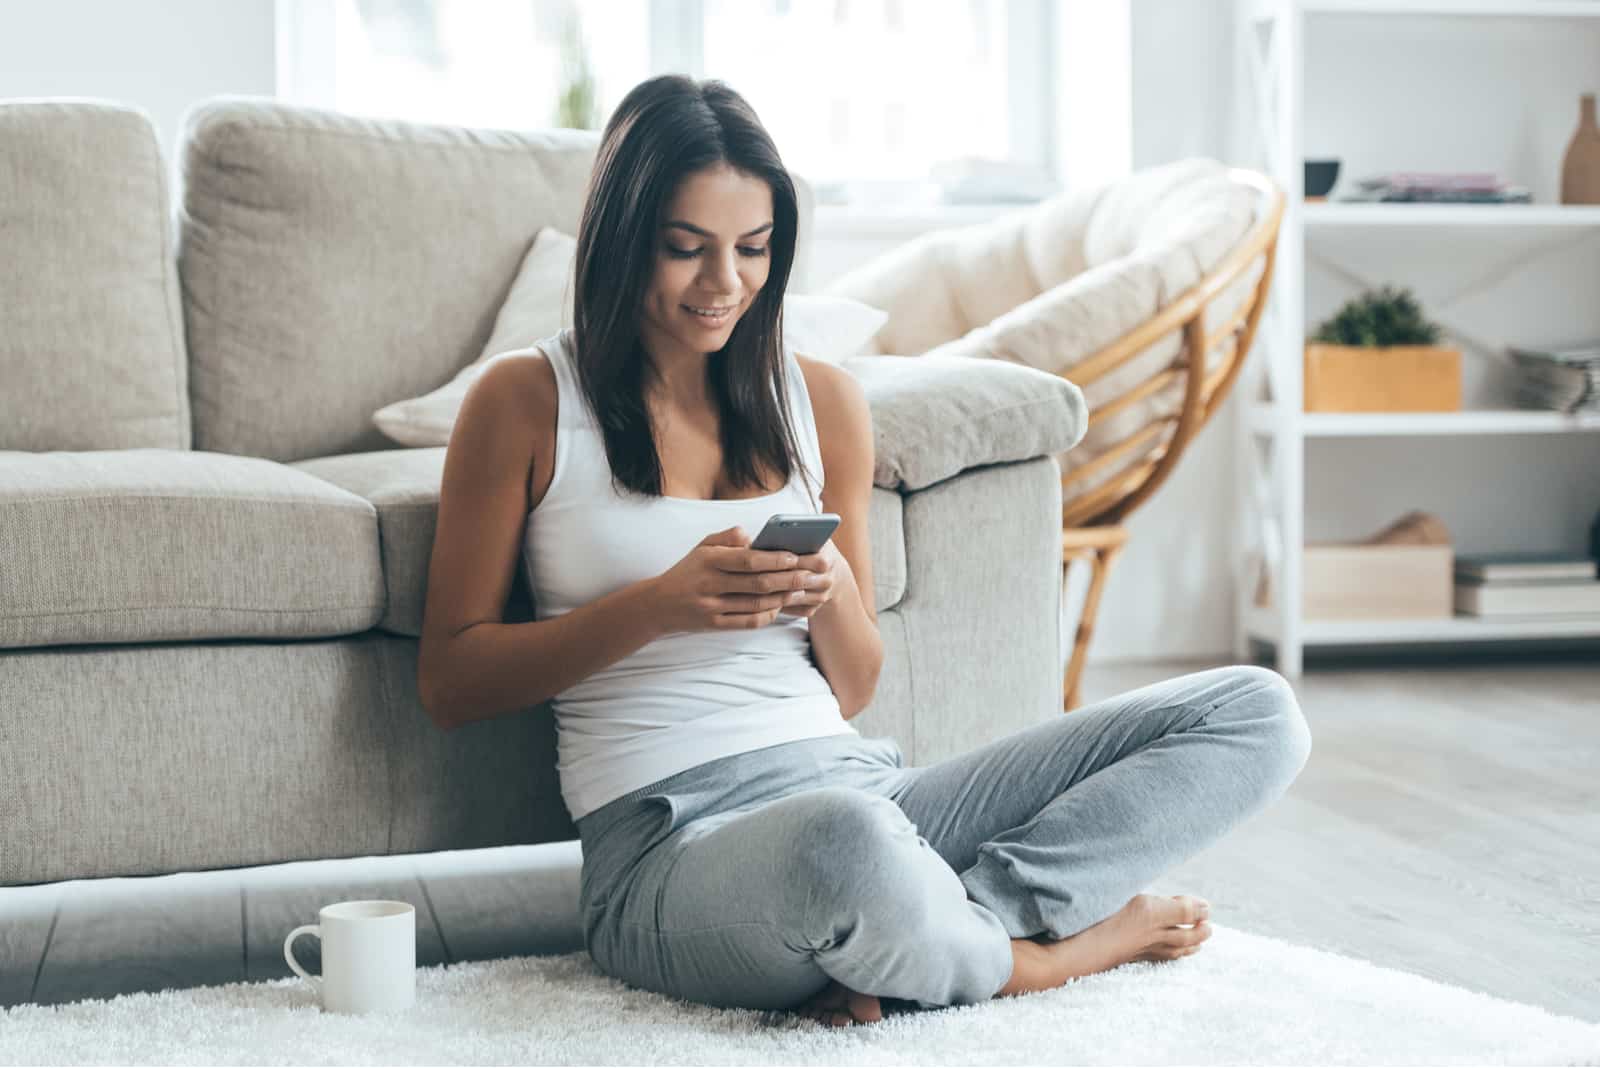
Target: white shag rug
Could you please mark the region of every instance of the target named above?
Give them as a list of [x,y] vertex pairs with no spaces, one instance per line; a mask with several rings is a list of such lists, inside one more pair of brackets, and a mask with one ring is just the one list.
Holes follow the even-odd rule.
[[521,957],[418,968],[416,1006],[404,1013],[358,1017],[322,1014],[310,985],[298,978],[126,995],[54,1006],[24,1005],[0,1010],[0,1062],[8,1064],[1027,1064],[1600,1065],[1600,1025],[1381,967],[1347,956],[1216,925],[1201,952],[1172,962],[1133,962],[1047,991],[973,1005],[895,1013],[879,1023],[834,1029],[794,1014],[713,1008],[631,988],[601,973],[586,953]]

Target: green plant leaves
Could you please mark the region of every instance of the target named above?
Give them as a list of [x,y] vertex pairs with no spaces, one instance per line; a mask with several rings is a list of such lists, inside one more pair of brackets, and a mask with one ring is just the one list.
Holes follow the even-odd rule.
[[1311,339],[1317,342],[1355,346],[1431,345],[1437,343],[1442,332],[1438,326],[1426,320],[1419,305],[1409,289],[1385,285],[1376,290],[1369,290],[1345,303],[1335,315],[1321,324]]

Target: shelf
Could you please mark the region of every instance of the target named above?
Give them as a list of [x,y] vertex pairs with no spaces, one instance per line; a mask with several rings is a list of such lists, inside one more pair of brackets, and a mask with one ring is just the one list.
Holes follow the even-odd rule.
[[[1459,642],[1531,639],[1600,638],[1600,613],[1505,620],[1469,616],[1435,619],[1308,620],[1301,622],[1301,639],[1304,645],[1372,645],[1396,643]],[[1253,606],[1248,615],[1248,632],[1254,638],[1275,643],[1279,640],[1277,616],[1269,609]]]
[[[1299,413],[1297,426],[1305,437],[1369,437],[1571,433],[1600,432],[1600,413],[1567,413],[1533,410],[1487,410],[1423,413]],[[1277,416],[1270,404],[1258,403],[1251,407],[1250,422],[1254,433],[1265,435],[1273,433]]]
[[[1600,236],[1600,204],[1561,204],[1554,190],[1536,187],[1536,204],[1389,202],[1336,199],[1358,194],[1360,180],[1385,170],[1452,171],[1467,166],[1459,146],[1479,144],[1475,129],[1486,109],[1504,138],[1487,147],[1480,171],[1536,165],[1546,175],[1570,136],[1570,119],[1551,118],[1547,137],[1531,137],[1518,98],[1537,92],[1540,111],[1561,115],[1587,88],[1600,35],[1600,0],[1242,0],[1235,13],[1237,75],[1248,97],[1240,158],[1264,169],[1288,195],[1270,304],[1261,322],[1262,374],[1246,387],[1242,410],[1241,519],[1255,527],[1253,542],[1278,548],[1277,580],[1303,573],[1308,511],[1322,488],[1311,483],[1349,462],[1391,461],[1372,489],[1412,503],[1399,484],[1417,477],[1410,459],[1449,465],[1449,474],[1480,467],[1489,450],[1526,449],[1559,465],[1559,477],[1542,478],[1517,505],[1533,514],[1497,517],[1496,495],[1445,479],[1435,511],[1474,515],[1488,528],[1504,517],[1530,545],[1572,539],[1571,475],[1593,475],[1600,437],[1570,438],[1600,431],[1600,413],[1574,414],[1518,407],[1509,357],[1484,384],[1509,387],[1473,391],[1463,399],[1472,409],[1452,412],[1304,412],[1301,403],[1308,316],[1341,288],[1423,284],[1430,274],[1439,277],[1439,303],[1453,308],[1471,298],[1482,329],[1457,316],[1440,324],[1460,342],[1493,357],[1534,328],[1578,337],[1593,327],[1592,277]],[[1235,590],[1234,651],[1246,656],[1251,642],[1268,642],[1276,669],[1298,679],[1307,647],[1424,647],[1504,641],[1600,642],[1600,614],[1505,618],[1302,620],[1299,605],[1260,609],[1242,583]],[[1303,159],[1342,154],[1346,159],[1331,199],[1303,200]],[[1347,93],[1351,57],[1371,59],[1363,94]],[[1418,83],[1439,91],[1436,98],[1418,96]],[[1314,445],[1331,439],[1375,445]],[[1571,256],[1581,276],[1554,258]],[[1442,51],[1411,61],[1437,43]]]
[[1520,204],[1382,203],[1342,203],[1334,200],[1302,204],[1302,218],[1306,229],[1406,227],[1488,227],[1535,229],[1600,228],[1600,205]]

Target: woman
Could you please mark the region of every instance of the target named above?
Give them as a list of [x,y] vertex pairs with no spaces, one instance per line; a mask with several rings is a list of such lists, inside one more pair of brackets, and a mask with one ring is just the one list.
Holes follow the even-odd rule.
[[[792,352],[783,340],[781,308],[796,244],[795,187],[752,109],[725,84],[664,75],[636,85],[607,122],[585,200],[576,253],[573,326],[487,368],[465,399],[446,454],[418,677],[429,713],[446,728],[555,700],[561,790],[579,831],[584,859],[580,898],[586,947],[602,971],[635,986],[719,1006],[796,1010],[833,1025],[881,1019],[883,997],[930,1008],[1046,989],[1132,960],[1171,960],[1197,951],[1210,933],[1205,900],[1140,893],[1142,885],[1280,796],[1308,758],[1310,736],[1292,690],[1279,674],[1250,665],[1199,672],[1123,694],[927,767],[907,767],[894,740],[863,738],[847,721],[870,702],[884,655],[876,625],[868,534],[873,432],[864,394],[846,371]],[[798,557],[748,547],[771,513],[836,511],[843,521],[821,552]],[[531,580],[536,622],[499,622],[520,554]]]

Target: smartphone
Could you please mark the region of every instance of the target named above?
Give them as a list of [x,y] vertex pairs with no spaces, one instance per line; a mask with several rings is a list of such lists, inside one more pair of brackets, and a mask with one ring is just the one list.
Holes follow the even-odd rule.
[[820,550],[841,522],[841,516],[831,513],[800,513],[788,514],[778,513],[769,517],[760,533],[755,537],[750,547],[759,550],[787,551],[800,555],[812,554]]

